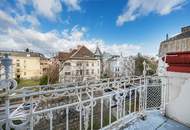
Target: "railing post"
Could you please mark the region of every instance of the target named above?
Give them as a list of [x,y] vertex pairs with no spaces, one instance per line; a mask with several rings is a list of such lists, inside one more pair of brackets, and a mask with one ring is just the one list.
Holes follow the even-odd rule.
[[101,98],[101,129],[103,126],[103,98]]
[[6,130],[10,130],[9,123],[9,118],[10,112],[9,108],[10,104],[9,95],[9,88],[7,88],[7,92],[6,101],[5,100],[6,104],[6,118],[7,116],[6,123]]
[[93,86],[91,89],[91,98],[92,96],[91,105],[91,130],[93,130],[93,96],[94,98],[93,90]]
[[112,103],[112,96],[109,96],[109,101],[110,99],[109,103],[110,101],[109,106],[109,126],[111,123],[111,113],[112,109],[111,111]]
[[66,110],[66,130],[69,130],[69,107],[67,105]]
[[131,88],[129,91],[129,115],[131,112],[131,96],[132,92],[131,94]]
[[49,114],[50,122],[50,130],[53,130],[53,114],[51,109]]
[[169,86],[168,85],[168,81],[167,77],[162,77],[161,80],[162,78],[161,82],[162,80],[161,85],[161,108],[160,109],[162,114],[165,115],[166,103],[166,99],[168,95],[167,94],[167,90]]
[[146,76],[147,70],[147,64],[144,60],[143,65],[143,73],[144,85],[142,85],[143,87],[142,91],[143,89],[143,98],[142,96],[143,100],[142,98],[143,102],[143,106],[142,109],[143,107],[142,113],[143,117],[145,115],[145,111],[147,106],[146,107],[147,103],[147,80],[146,82],[147,78]]
[[125,113],[126,109],[125,111],[126,107],[126,102],[125,104],[126,100],[126,82],[124,80],[124,100],[123,98],[124,102],[123,106],[124,104],[123,112],[123,116],[125,116]]
[[33,97],[31,95],[30,100],[30,130],[33,130]]
[[25,88],[23,91],[23,100],[22,98],[23,102],[27,101],[25,99],[25,94],[26,96]]
[[137,89],[135,89],[135,92],[134,99],[135,97],[134,102],[134,112],[136,112],[136,101],[137,93]]
[[[12,59],[9,58],[7,53],[4,58],[1,60],[1,64],[4,66],[5,70],[5,76],[6,80],[7,80],[11,78],[12,78],[11,75],[11,71]],[[8,87],[4,89],[6,89],[7,96],[6,94],[6,99],[5,103],[6,107],[6,130],[10,130],[9,123],[9,118],[10,112],[9,108],[10,104],[9,96],[10,90],[10,86],[5,86]]]

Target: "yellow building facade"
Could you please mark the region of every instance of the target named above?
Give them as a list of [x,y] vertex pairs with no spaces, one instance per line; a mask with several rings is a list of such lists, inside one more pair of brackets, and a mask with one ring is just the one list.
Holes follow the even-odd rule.
[[30,52],[12,51],[1,51],[0,54],[2,57],[5,54],[9,54],[9,56],[12,60],[13,65],[12,66],[12,74],[13,78],[26,79],[38,79],[46,73],[48,68],[48,59],[45,58],[44,55],[40,54],[41,53]]

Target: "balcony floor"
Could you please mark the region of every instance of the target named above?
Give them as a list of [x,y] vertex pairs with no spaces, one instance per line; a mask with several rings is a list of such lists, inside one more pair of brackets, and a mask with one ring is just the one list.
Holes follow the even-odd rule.
[[179,123],[175,121],[170,119],[163,116],[157,111],[150,111],[152,112],[147,112],[147,115],[146,120],[137,119],[130,123],[123,130],[190,130],[190,128]]

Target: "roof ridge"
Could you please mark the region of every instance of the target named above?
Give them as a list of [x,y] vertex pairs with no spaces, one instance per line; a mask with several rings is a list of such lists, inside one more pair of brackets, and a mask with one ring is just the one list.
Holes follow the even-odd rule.
[[78,48],[76,52],[72,54],[69,58],[73,57],[73,56],[79,52],[79,51],[83,46],[84,45],[80,46],[80,48]]

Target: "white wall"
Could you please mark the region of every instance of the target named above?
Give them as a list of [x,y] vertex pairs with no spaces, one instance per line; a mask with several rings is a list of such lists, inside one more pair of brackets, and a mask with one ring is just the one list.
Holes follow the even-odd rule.
[[[60,73],[59,75],[60,77],[60,82],[65,82],[66,79],[71,82],[72,82],[72,80],[76,78],[77,80],[77,76],[80,77],[82,76],[76,74],[77,69],[78,70],[82,70],[84,71],[84,75],[81,77],[92,78],[96,78],[94,79],[99,80],[100,78],[101,73],[101,69],[100,60],[96,59],[98,60],[67,60],[67,61],[63,63],[61,63],[61,67],[63,67],[63,69]],[[69,66],[64,66],[64,63],[65,63],[68,62],[72,64]],[[72,75],[67,75],[66,77],[65,72],[70,72],[71,74]],[[78,61],[79,62],[82,63],[82,66],[77,66]],[[87,69],[89,72],[89,74],[86,74]],[[88,62],[88,67],[87,65]],[[92,72],[93,69],[93,74]]]
[[171,118],[177,121],[190,127],[190,74],[185,73],[167,72],[167,75],[169,78],[168,98],[168,103],[166,106],[166,115]]

